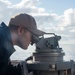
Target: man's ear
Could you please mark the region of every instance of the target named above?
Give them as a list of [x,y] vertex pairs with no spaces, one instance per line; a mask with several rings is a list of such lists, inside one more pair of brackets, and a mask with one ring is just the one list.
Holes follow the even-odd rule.
[[24,32],[24,28],[22,27],[18,27],[17,31],[19,35],[22,35]]

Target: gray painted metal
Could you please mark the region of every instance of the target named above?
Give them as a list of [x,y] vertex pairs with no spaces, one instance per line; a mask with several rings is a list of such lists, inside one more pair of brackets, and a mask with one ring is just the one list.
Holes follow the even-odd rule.
[[32,70],[33,74],[34,75],[75,75],[75,62],[73,60],[69,61],[65,61],[64,62],[63,57],[65,54],[62,49],[62,48],[59,47],[59,43],[58,42],[61,38],[62,37],[55,35],[54,32],[52,37],[44,38],[45,37],[40,38],[38,42],[34,42],[36,43],[36,52],[33,53],[33,59],[31,63],[27,63],[27,66],[29,70]]

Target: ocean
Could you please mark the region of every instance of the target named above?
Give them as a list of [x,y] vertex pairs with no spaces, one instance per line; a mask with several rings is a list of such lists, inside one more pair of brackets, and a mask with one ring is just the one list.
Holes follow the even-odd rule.
[[[27,49],[29,50],[22,50],[21,48],[17,47],[15,47],[16,51],[17,52],[15,52],[11,55],[11,59],[14,60],[24,60],[30,56],[32,55],[35,50],[35,46],[31,46]],[[60,44],[61,49],[62,47],[63,52],[65,52],[64,60],[67,61],[71,60],[75,60],[75,44]]]

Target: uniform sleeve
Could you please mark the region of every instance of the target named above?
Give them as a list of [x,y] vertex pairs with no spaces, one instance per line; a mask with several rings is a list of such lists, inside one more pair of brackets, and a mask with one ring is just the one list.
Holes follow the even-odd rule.
[[17,66],[14,66],[10,63],[8,66],[8,68],[6,74],[7,75],[22,75],[22,71],[21,66],[19,63]]
[[[7,42],[7,40],[4,34],[0,32],[0,75],[21,75],[21,68],[19,64],[18,66],[14,66],[11,63],[9,64],[9,56],[7,50],[6,50],[7,48],[6,47],[7,45],[4,43]],[[6,46],[5,45],[6,45]],[[10,46],[10,45],[9,45]],[[9,48],[8,48],[9,49]]]
[[4,56],[5,56],[4,44],[5,38],[3,34],[1,32],[0,35],[0,63],[2,61]]
[[0,75],[3,74],[5,74],[3,73],[7,70],[6,69],[8,62],[8,57],[5,49],[4,48],[4,44],[5,38],[3,34],[1,32],[0,35]]

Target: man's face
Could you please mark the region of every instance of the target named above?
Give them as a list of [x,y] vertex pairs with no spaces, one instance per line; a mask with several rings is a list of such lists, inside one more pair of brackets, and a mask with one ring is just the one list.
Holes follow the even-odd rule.
[[27,49],[31,41],[31,33],[28,31],[23,30],[21,33],[21,35],[20,35],[18,40],[19,42],[19,46],[23,49]]

